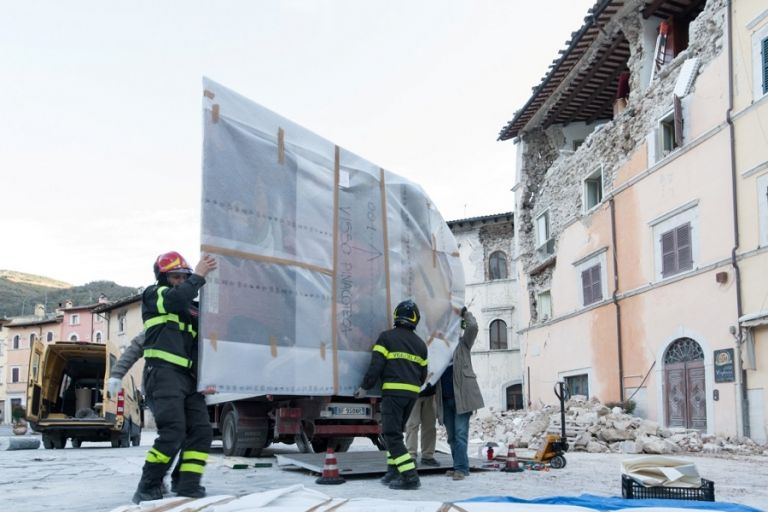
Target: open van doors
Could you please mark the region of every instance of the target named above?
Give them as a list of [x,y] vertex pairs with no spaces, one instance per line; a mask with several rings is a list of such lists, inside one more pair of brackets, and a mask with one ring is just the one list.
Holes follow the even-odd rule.
[[43,357],[45,350],[45,346],[43,342],[35,338],[32,344],[30,355],[30,362],[28,368],[28,377],[26,416],[29,421],[34,422],[38,422],[41,414],[42,392],[42,371]]

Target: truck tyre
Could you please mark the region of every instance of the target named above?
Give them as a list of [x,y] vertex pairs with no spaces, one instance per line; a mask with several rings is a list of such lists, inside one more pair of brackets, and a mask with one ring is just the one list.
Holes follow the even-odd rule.
[[43,434],[42,438],[42,442],[45,449],[52,449],[54,448],[54,444],[52,439],[50,435],[46,434]]
[[82,443],[82,440],[78,438],[72,438],[71,442],[74,449],[75,448],[80,448]]
[[141,442],[141,434],[139,431],[139,433],[131,437],[130,439],[133,446],[140,446]]
[[238,442],[237,421],[236,413],[231,410],[226,413],[223,419],[221,428],[223,452],[225,456],[245,456],[248,450],[244,447],[239,446]]
[[66,440],[67,438],[62,435],[52,435],[51,438],[53,448],[58,449],[64,449],[64,448],[66,444]]
[[323,438],[313,439],[311,443],[313,449],[315,453],[320,453],[324,452],[329,448],[333,448],[334,452],[347,452],[354,439],[353,437],[336,437],[334,438]]

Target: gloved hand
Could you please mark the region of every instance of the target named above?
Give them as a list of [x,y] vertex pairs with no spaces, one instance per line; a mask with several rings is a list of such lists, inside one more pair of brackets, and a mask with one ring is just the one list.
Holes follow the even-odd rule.
[[358,399],[363,398],[366,396],[367,392],[364,388],[360,387],[354,392],[353,396]]
[[436,390],[435,389],[435,385],[430,383],[428,383],[424,388],[424,389],[420,391],[419,396],[420,397],[426,397],[434,395]]
[[117,378],[113,377],[108,378],[108,397],[115,398],[120,390],[122,389],[122,379]]

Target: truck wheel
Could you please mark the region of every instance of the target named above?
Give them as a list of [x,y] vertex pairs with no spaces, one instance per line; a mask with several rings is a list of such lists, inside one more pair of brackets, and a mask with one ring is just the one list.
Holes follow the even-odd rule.
[[71,440],[73,448],[80,448],[82,443],[82,440],[78,438],[72,438],[72,440]]
[[54,444],[52,439],[50,435],[46,434],[43,434],[42,439],[43,445],[45,449],[52,449],[54,448]]
[[237,419],[235,413],[230,411],[224,416],[221,427],[223,452],[225,456],[245,456],[248,449],[238,445]]
[[141,434],[139,431],[139,433],[131,437],[130,439],[133,446],[140,446],[141,442]]
[[321,453],[327,451],[328,448],[333,448],[334,452],[347,452],[354,439],[353,437],[337,437],[335,438],[320,438],[312,440],[312,447],[315,453]]
[[53,448],[58,449],[62,449],[65,447],[67,438],[62,435],[55,435],[50,437],[53,445]]

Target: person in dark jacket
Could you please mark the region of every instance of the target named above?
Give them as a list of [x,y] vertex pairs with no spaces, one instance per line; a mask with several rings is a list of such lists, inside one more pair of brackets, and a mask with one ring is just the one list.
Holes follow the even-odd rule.
[[181,461],[177,495],[198,498],[206,495],[200,483],[212,439],[212,431],[203,394],[197,391],[196,367],[197,355],[197,308],[193,307],[193,301],[204,284],[206,275],[217,267],[215,259],[208,255],[204,255],[193,270],[178,252],[169,252],[159,256],[153,267],[157,282],[144,290],[142,300],[142,314],[145,332],[144,351],[145,365],[143,381],[148,404],[156,420],[158,436],[147,454],[140,481],[133,497],[134,503],[162,498],[162,480],[176,453],[181,449]]
[[370,365],[361,385],[353,395],[357,398],[362,398],[381,379],[382,399],[381,403],[382,425],[382,434],[387,451],[387,473],[381,481],[392,489],[419,489],[420,482],[415,463],[403,441],[403,433],[408,419],[427,375],[427,348],[425,343],[414,331],[420,319],[419,309],[411,299],[399,303],[394,312],[394,328],[381,333],[372,349],[373,353]]

